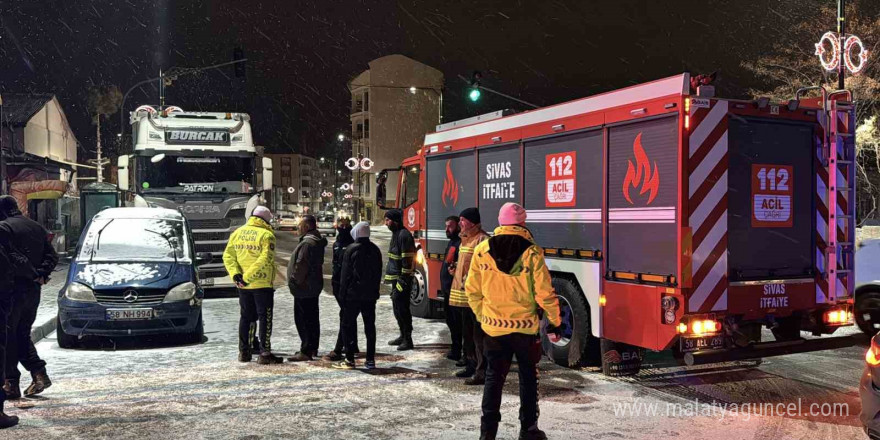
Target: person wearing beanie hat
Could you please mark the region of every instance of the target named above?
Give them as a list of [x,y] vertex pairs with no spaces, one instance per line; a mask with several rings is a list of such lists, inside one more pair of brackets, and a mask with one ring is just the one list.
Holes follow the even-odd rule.
[[384,281],[391,286],[391,296],[394,314],[399,327],[400,336],[388,342],[392,346],[396,345],[398,351],[414,349],[412,338],[412,315],[410,309],[410,293],[415,269],[414,262],[416,250],[412,234],[402,224],[403,218],[402,211],[398,209],[391,209],[385,213],[385,224],[392,233],[388,254],[389,259],[386,268]]
[[471,261],[476,247],[490,237],[481,227],[479,209],[472,207],[464,210],[460,213],[461,241],[458,260],[451,290],[449,304],[451,308],[459,309],[462,317],[461,322],[464,340],[464,349],[466,357],[465,369],[456,373],[457,377],[468,378],[464,381],[468,385],[481,385],[485,383],[486,362],[483,353],[483,342],[485,336],[478,321],[470,308],[465,290],[465,286],[471,267]]
[[340,299],[339,291],[342,265],[342,261],[346,247],[355,241],[351,234],[352,228],[350,219],[346,218],[339,218],[337,221],[335,240],[332,249],[332,268],[331,285],[334,297],[340,307],[339,316],[340,324],[335,347],[326,355],[321,359],[327,361],[338,361],[342,359],[345,344],[342,327],[344,315],[344,302]]
[[514,225],[525,226],[527,215],[526,210],[521,205],[507,201],[500,209],[498,219],[499,225],[503,226]]
[[294,298],[294,320],[297,332],[301,340],[300,350],[287,360],[294,362],[311,361],[318,354],[320,331],[320,295],[323,289],[323,265],[326,247],[328,242],[317,229],[317,218],[312,215],[304,215],[299,225],[300,241],[291,256],[287,271],[289,289]]
[[539,329],[541,320],[538,309],[543,310],[543,316],[548,320],[547,333],[558,335],[561,318],[558,298],[551,284],[551,277],[544,258],[543,249],[536,245],[530,231],[525,227],[526,211],[519,204],[505,203],[499,213],[499,227],[495,229],[493,237],[476,246],[465,288],[470,307],[485,333],[484,346],[488,364],[482,402],[481,438],[495,439],[501,418],[500,408],[504,383],[515,354],[518,364],[520,388],[520,439],[547,439],[546,435],[537,427],[538,409],[537,363],[542,353]]
[[355,367],[355,357],[357,342],[357,316],[362,316],[367,345],[365,368],[370,369],[375,368],[376,337],[375,315],[376,303],[379,298],[382,281],[382,259],[380,249],[370,241],[370,227],[368,222],[359,222],[352,230],[353,243],[346,248],[343,258],[339,292],[340,300],[344,303],[343,336],[346,342],[345,359],[333,365],[334,368],[350,369]]
[[268,208],[257,206],[246,224],[232,233],[223,254],[224,266],[238,289],[240,308],[239,335],[239,361],[248,362],[252,359],[255,334],[259,323],[259,351],[258,364],[274,364],[284,362],[281,358],[273,355],[271,351],[272,319],[272,311],[274,306],[275,248],[276,240],[270,222],[272,215]]

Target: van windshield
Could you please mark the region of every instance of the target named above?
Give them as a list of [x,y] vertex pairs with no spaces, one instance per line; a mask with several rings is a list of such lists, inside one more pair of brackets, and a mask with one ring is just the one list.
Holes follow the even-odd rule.
[[146,261],[191,262],[188,240],[183,222],[174,220],[160,219],[135,219],[127,218],[121,219],[103,218],[92,221],[86,234],[77,257],[77,262],[102,261]]

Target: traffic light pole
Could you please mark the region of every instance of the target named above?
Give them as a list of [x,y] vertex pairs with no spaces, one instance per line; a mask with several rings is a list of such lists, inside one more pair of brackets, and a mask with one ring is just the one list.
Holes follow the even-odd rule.
[[[486,87],[481,85],[474,86],[481,91],[485,91],[514,101],[533,108],[539,108],[539,106],[520,99],[492,89]],[[458,75],[458,77],[470,85],[470,81],[462,75]]]

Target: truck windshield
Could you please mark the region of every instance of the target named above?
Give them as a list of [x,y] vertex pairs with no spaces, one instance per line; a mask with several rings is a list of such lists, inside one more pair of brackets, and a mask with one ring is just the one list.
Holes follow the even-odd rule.
[[138,170],[138,189],[143,192],[210,193],[252,193],[255,184],[254,159],[250,157],[213,157],[173,156],[164,157],[160,155],[152,157],[141,156],[137,158]]
[[77,260],[81,262],[94,261],[165,261],[172,262],[191,259],[187,244],[187,239],[183,222],[174,220],[150,219],[110,218],[112,219],[97,219],[91,223],[83,241]]

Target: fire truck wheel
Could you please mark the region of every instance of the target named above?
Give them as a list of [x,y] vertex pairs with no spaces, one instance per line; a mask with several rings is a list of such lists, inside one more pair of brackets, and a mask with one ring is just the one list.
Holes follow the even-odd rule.
[[876,291],[865,291],[856,293],[855,310],[855,319],[856,323],[861,330],[869,336],[875,335],[880,329],[880,292]]
[[426,278],[420,267],[415,272],[410,294],[410,304],[411,312],[414,317],[425,318],[434,318],[435,308],[432,301],[428,296]]
[[553,277],[552,284],[559,298],[562,322],[561,328],[561,338],[555,342],[550,341],[542,327],[542,344],[544,351],[556,364],[566,367],[571,367],[582,365],[597,366],[601,363],[599,353],[599,339],[592,336],[590,322],[590,306],[578,287],[570,280],[563,278]]
[[791,341],[800,339],[801,315],[793,315],[788,317],[779,319],[777,320],[778,326],[771,329],[772,332],[776,341]]

